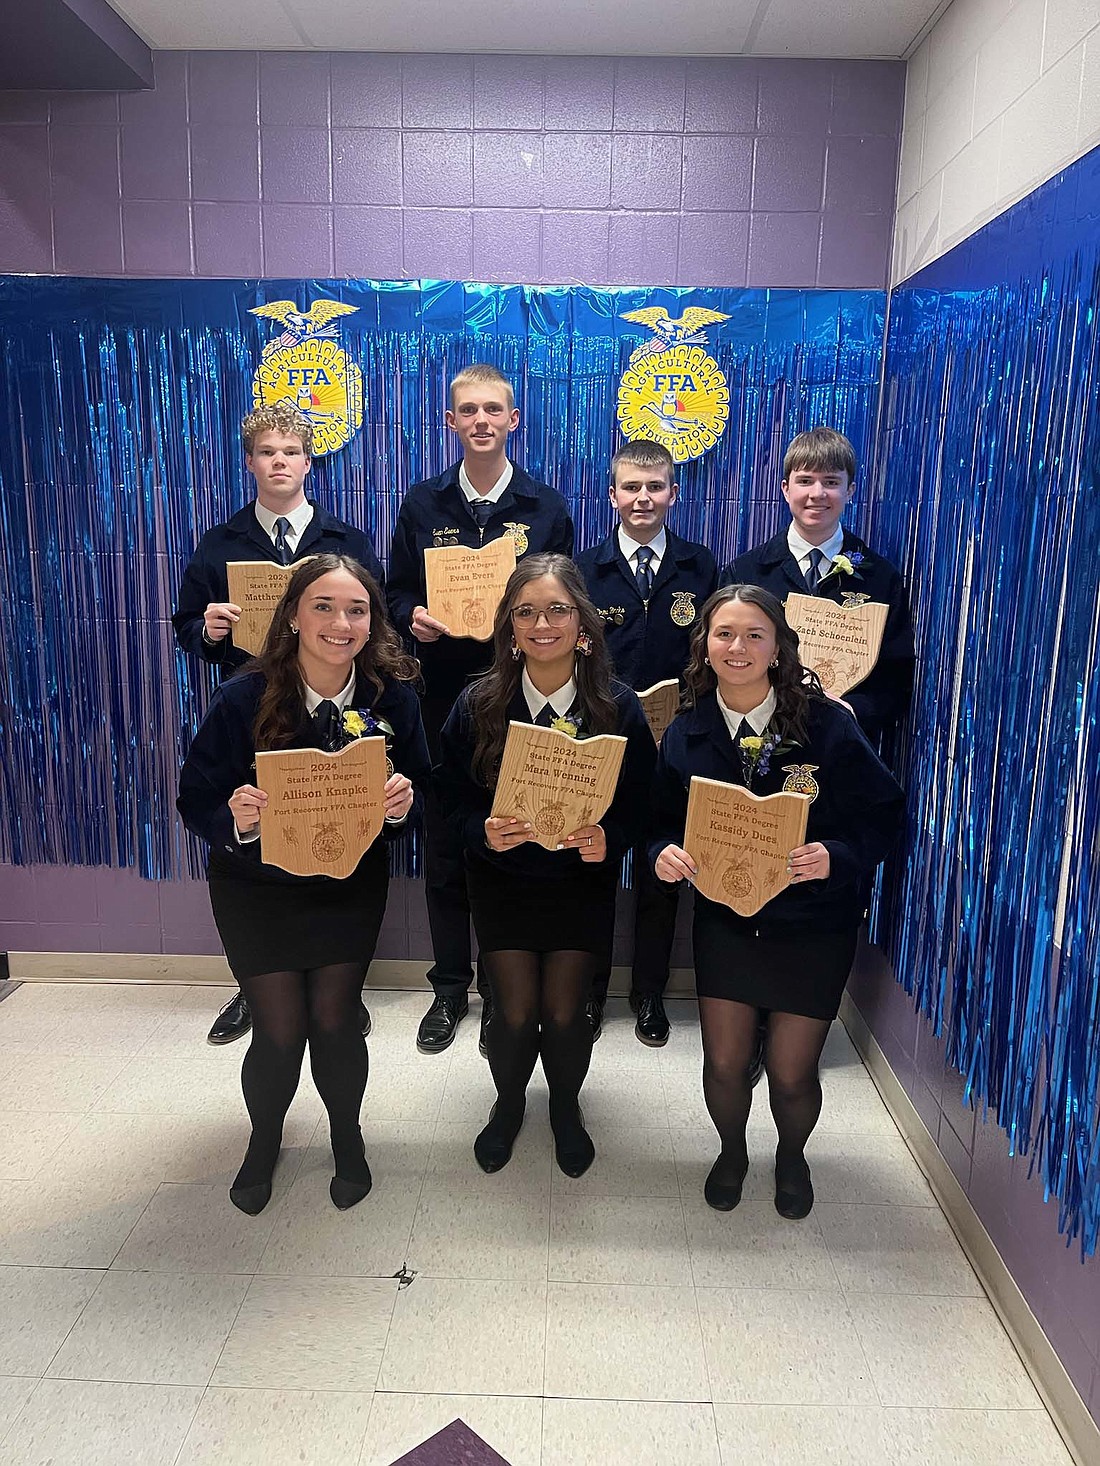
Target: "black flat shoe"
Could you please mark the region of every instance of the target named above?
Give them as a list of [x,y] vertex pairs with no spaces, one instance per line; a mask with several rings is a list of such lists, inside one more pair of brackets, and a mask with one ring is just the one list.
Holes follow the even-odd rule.
[[814,1206],[814,1195],[809,1167],[804,1158],[800,1162],[776,1166],[776,1181],[775,1206],[778,1213],[786,1219],[795,1220],[805,1219]]
[[720,1178],[716,1174],[724,1164],[721,1155],[713,1165],[704,1185],[704,1198],[708,1206],[718,1211],[729,1212],[736,1208],[742,1199],[742,1192],[746,1171],[737,1176],[730,1177],[726,1175]]
[[592,1040],[594,1044],[601,1037],[603,1016],[605,1003],[600,999],[591,999],[586,1006],[586,1013],[592,1033]]
[[418,1050],[424,1053],[438,1053],[444,1051],[454,1040],[458,1025],[468,1012],[468,1000],[464,994],[461,999],[442,996],[436,997],[419,1025],[416,1043]]
[[252,1017],[249,1006],[242,993],[238,992],[222,1009],[208,1033],[207,1043],[217,1046],[230,1043],[248,1034],[252,1026]]
[[642,995],[630,994],[630,1007],[637,1016],[635,1034],[640,1042],[649,1047],[661,1047],[667,1043],[670,1031],[670,1025],[664,1008],[662,995]]
[[480,1168],[489,1175],[504,1169],[511,1158],[515,1142],[523,1123],[522,1115],[514,1129],[496,1123],[497,1105],[493,1105],[487,1124],[474,1140],[474,1155]]
[[583,1116],[578,1107],[573,1117],[566,1123],[555,1126],[552,1115],[551,1124],[554,1132],[556,1161],[560,1170],[567,1176],[577,1179],[587,1171],[595,1159],[595,1148],[590,1136],[584,1127]]
[[369,1035],[372,1029],[372,1018],[365,1004],[361,998],[359,1006],[359,1021],[362,1035],[365,1039]]
[[233,1205],[243,1212],[251,1216],[256,1216],[262,1212],[270,1200],[272,1192],[272,1185],[270,1181],[247,1186],[235,1186],[230,1188],[229,1197]]
[[369,1193],[372,1187],[372,1178],[368,1168],[366,1182],[347,1180],[335,1175],[330,1181],[330,1197],[335,1207],[341,1210],[347,1210],[361,1202]]

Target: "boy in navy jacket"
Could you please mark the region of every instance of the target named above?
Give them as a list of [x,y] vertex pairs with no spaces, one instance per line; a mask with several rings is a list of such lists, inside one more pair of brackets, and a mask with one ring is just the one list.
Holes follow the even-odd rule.
[[[626,443],[612,458],[610,496],[620,521],[605,541],[583,552],[576,560],[590,595],[601,616],[616,675],[638,692],[666,679],[679,679],[688,660],[690,636],[699,609],[717,587],[717,567],[707,547],[682,539],[667,528],[666,518],[678,495],[673,458],[665,446],[645,439]],[[633,862],[636,897],[633,963],[630,1002],[637,1016],[636,1036],[648,1046],[660,1046],[668,1041],[669,1025],[664,1005],[680,888],[657,880],[640,847]],[[595,979],[589,1011],[594,1037],[599,1037],[610,974],[609,960]]]
[[[533,479],[507,457],[508,436],[520,422],[511,385],[495,367],[477,363],[457,375],[451,384],[447,425],[458,435],[464,457],[441,474],[412,486],[401,505],[393,538],[387,594],[393,623],[410,639],[420,660],[424,683],[423,718],[432,760],[438,760],[440,731],[457,697],[471,677],[489,668],[493,643],[451,636],[450,629],[427,614],[424,549],[454,544],[477,548],[507,534],[514,540],[517,559],[529,552],[573,553],[573,525],[564,498],[552,488]],[[448,1047],[468,1009],[468,992],[472,977],[469,907],[462,853],[440,815],[436,798],[429,792],[425,812],[425,862],[426,896],[435,962],[427,975],[436,995],[418,1030],[417,1046],[422,1052],[437,1053]],[[488,992],[479,975],[483,1031],[490,1015]]]
[[784,457],[782,491],[793,517],[788,529],[740,556],[722,571],[721,585],[744,583],[765,587],[783,602],[791,591],[827,597],[840,604],[850,592],[890,606],[878,661],[866,679],[843,698],[873,744],[893,729],[908,710],[912,690],[914,646],[908,599],[903,580],[894,566],[841,524],[841,517],[855,490],[856,459],[851,442],[829,428],[817,428],[794,437]]
[[[246,466],[256,482],[257,498],[224,523],[212,527],[202,538],[184,573],[172,622],[181,649],[221,668],[225,676],[245,665],[251,655],[232,644],[232,629],[242,610],[228,599],[227,562],[268,560],[286,565],[319,552],[352,556],[384,586],[384,573],[368,535],[340,521],[306,498],[303,484],[311,466],[312,427],[308,419],[290,404],[281,403],[254,409],[241,423]],[[227,1044],[251,1031],[251,1013],[239,991],[220,1013],[207,1036],[211,1044]],[[364,1033],[369,1032],[370,1017],[363,1008]]]

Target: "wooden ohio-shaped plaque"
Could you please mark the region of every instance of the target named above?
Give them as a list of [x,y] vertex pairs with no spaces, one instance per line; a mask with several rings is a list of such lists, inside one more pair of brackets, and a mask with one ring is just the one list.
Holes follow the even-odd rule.
[[385,738],[380,736],[357,739],[336,754],[313,749],[260,752],[256,754],[256,783],[270,798],[260,817],[262,860],[299,876],[322,874],[342,879],[350,875],[381,831],[384,820],[384,786],[388,776]]
[[240,607],[242,615],[231,632],[234,646],[253,655],[260,655],[275,609],[283,596],[291,576],[303,560],[287,567],[266,561],[227,562],[228,597],[231,603]]
[[664,733],[677,715],[680,704],[680,687],[678,679],[668,679],[658,683],[637,694],[651,732],[659,746]]
[[546,849],[555,850],[567,834],[599,822],[614,797],[626,745],[624,736],[606,734],[580,741],[559,730],[510,721],[492,809],[493,817],[515,817],[532,823],[535,840]]
[[516,565],[515,543],[511,535],[505,535],[476,550],[461,546],[446,546],[426,549],[424,553],[428,614],[448,627],[452,635],[486,641],[492,636],[495,614],[508,580]]
[[759,797],[743,787],[695,776],[690,781],[684,847],[697,866],[695,887],[710,900],[727,905],[744,918],[754,915],[791,882],[786,866],[790,851],[804,844],[810,798],[804,794],[783,793]]
[[799,657],[804,666],[816,672],[826,692],[841,697],[867,677],[877,662],[889,608],[886,603],[869,601],[844,607],[826,598],[791,592],[784,603],[788,623],[799,635]]

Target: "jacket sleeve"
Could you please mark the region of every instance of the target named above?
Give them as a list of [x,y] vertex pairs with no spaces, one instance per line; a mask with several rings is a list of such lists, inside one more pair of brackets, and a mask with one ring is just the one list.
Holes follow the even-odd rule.
[[888,594],[889,609],[878,660],[869,675],[861,685],[851,690],[845,697],[864,732],[872,739],[896,725],[907,713],[911,701],[914,670],[914,641],[907,593],[900,575],[894,571]]
[[231,645],[231,635],[213,644],[208,644],[202,634],[206,607],[217,598],[215,589],[210,582],[209,566],[201,544],[185,569],[172,622],[178,644],[183,651],[208,663],[219,664],[223,662]]
[[612,802],[600,823],[605,833],[608,861],[619,862],[626,851],[643,839],[647,819],[651,785],[656,758],[656,747],[636,693],[625,690],[620,696],[620,732],[627,740],[621,771]]
[[474,728],[464,693],[456,701],[441,730],[439,761],[433,771],[434,788],[444,817],[464,848],[478,850],[486,846],[484,824],[490,813],[494,793],[475,779],[472,773],[472,760],[474,748]]
[[[835,792],[828,814],[829,826],[839,834],[820,838],[830,855],[830,874],[823,884],[825,891],[857,883],[868,877],[885,858],[899,836],[904,816],[905,798],[902,788],[879,758],[860,729],[848,721],[848,727],[840,739],[832,760]],[[808,843],[814,838],[811,830],[807,832]],[[835,781],[840,772],[843,776],[838,785]]]
[[239,856],[259,860],[259,840],[238,845],[228,801],[234,790],[243,784],[255,782],[252,736],[244,714],[218,689],[193,739],[180,774],[177,808],[188,830],[210,845]]
[[414,793],[413,803],[406,819],[396,823],[386,823],[382,831],[387,838],[396,839],[413,823],[421,821],[425,794],[431,778],[431,767],[418,697],[409,684],[399,684],[401,692],[394,711],[393,721],[394,735],[392,758],[395,771],[406,776],[412,781]]
[[391,618],[400,635],[406,638],[410,636],[410,623],[413,610],[424,599],[422,558],[418,552],[413,524],[404,507],[399,512],[391,548],[390,567],[386,591]]
[[648,825],[647,854],[651,870],[655,865],[656,859],[669,844],[682,845],[684,840],[688,797],[687,781],[683,766],[684,745],[675,721],[664,734],[658,752],[651,793]]
[[571,558],[573,557],[575,539],[573,521],[563,499],[553,528],[552,535],[553,542],[548,547],[551,551],[561,553]]
[[718,569],[713,557],[708,551],[707,560],[703,568],[704,572],[704,592],[701,606],[712,595],[719,586],[720,582]]

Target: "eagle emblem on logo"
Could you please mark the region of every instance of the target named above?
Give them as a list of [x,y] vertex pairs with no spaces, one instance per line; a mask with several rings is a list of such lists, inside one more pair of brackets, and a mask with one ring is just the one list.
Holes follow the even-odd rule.
[[513,540],[517,558],[523,555],[529,548],[529,542],[527,532],[532,527],[528,524],[517,522],[505,522],[503,527],[505,531]]
[[804,764],[783,765],[783,772],[789,774],[782,787],[783,793],[796,793],[808,795],[812,803],[818,797],[820,790],[818,782],[812,776],[820,766]]
[[670,612],[670,618],[677,627],[684,628],[691,626],[696,619],[695,592],[674,592],[674,597]]

